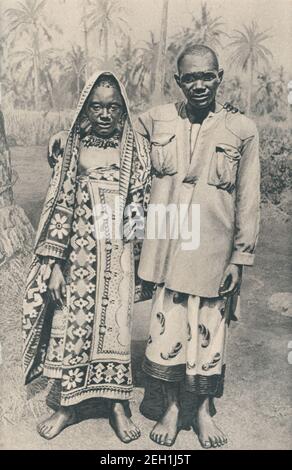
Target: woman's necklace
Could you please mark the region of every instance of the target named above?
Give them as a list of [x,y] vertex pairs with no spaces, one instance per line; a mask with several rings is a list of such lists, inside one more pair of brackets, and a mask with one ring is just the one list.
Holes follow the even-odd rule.
[[84,147],[96,147],[105,149],[110,148],[118,148],[119,144],[120,144],[121,134],[118,130],[112,136],[108,137],[104,137],[98,136],[93,134],[85,136],[81,141]]

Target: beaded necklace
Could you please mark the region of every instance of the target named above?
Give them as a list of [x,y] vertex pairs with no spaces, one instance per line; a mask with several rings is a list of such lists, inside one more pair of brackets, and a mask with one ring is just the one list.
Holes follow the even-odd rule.
[[112,136],[108,137],[103,137],[91,134],[84,137],[81,141],[84,147],[96,147],[105,149],[110,148],[118,148],[120,143],[121,135],[120,131],[116,131]]

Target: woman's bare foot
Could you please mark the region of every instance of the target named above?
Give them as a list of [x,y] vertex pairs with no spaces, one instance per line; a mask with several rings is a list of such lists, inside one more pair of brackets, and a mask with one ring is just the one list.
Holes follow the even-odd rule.
[[55,437],[63,430],[67,427],[75,423],[76,421],[76,413],[73,407],[72,406],[68,407],[60,407],[59,410],[52,415],[37,426],[37,430],[40,435],[44,438],[49,440]]
[[162,445],[168,446],[172,446],[175,442],[177,436],[180,430],[179,408],[176,403],[171,403],[166,412],[160,421],[156,423],[150,434],[150,438],[156,443]]
[[140,437],[141,433],[139,429],[133,422],[130,417],[129,410],[125,410],[125,408],[123,404],[119,402],[114,402],[111,407],[110,415],[109,418],[109,422],[111,426],[115,432],[118,438],[124,443],[129,443],[134,440],[138,439]]
[[197,416],[193,423],[193,428],[196,433],[198,437],[199,441],[203,448],[215,448],[223,446],[227,443],[227,438],[221,430],[215,423],[210,414],[209,403],[209,397],[207,397],[202,404],[198,409]]

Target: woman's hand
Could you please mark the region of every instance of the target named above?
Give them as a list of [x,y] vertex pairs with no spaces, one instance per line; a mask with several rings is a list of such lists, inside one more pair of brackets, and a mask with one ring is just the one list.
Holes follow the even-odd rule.
[[63,300],[66,296],[66,285],[65,280],[60,266],[57,262],[53,268],[48,287],[48,289],[53,301],[55,302],[58,307],[62,307],[63,305]]

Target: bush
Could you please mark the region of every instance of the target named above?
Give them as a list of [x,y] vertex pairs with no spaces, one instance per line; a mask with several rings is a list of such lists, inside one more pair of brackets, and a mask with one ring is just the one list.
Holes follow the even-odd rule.
[[278,126],[274,124],[260,128],[261,156],[261,186],[262,202],[270,202],[281,207],[283,196],[285,194],[292,189],[292,134],[291,130],[285,127]]
[[47,145],[49,137],[58,131],[69,128],[75,111],[49,112],[28,111],[20,110],[5,110],[4,114],[6,131],[9,143],[15,143],[19,146]]

